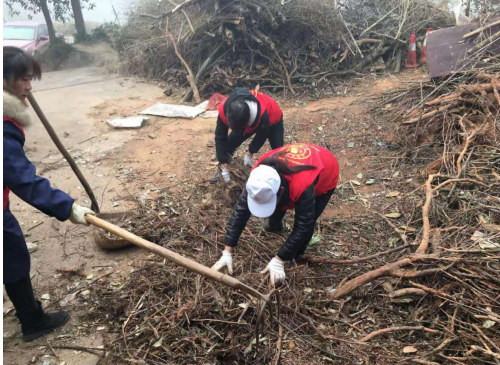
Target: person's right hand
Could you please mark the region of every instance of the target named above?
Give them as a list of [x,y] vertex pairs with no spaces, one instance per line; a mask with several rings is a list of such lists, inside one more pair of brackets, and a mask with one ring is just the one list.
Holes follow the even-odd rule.
[[219,272],[222,268],[227,267],[228,271],[229,274],[233,274],[233,268],[232,253],[225,250],[224,250],[221,257],[211,268]]
[[222,171],[222,176],[225,182],[228,183],[231,181],[231,176],[229,170],[227,168],[223,168],[221,169]]
[[72,223],[77,224],[89,225],[86,220],[85,218],[85,214],[96,215],[96,213],[90,209],[86,208],[75,203],[72,205],[71,212],[69,218],[69,219]]

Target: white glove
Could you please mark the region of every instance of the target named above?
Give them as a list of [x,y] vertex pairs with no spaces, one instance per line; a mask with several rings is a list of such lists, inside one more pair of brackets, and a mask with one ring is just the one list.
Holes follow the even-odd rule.
[[273,285],[283,282],[285,280],[286,276],[284,269],[284,261],[281,260],[274,257],[263,271],[261,271],[261,274],[268,272],[270,273],[270,280]]
[[231,177],[230,173],[228,169],[222,169],[222,176],[225,182],[228,183],[231,181]]
[[244,160],[244,166],[252,166],[252,154],[248,153],[246,155],[245,153]]
[[232,253],[224,250],[221,257],[211,268],[219,272],[222,268],[227,267],[228,271],[229,274],[233,274],[233,268]]
[[81,224],[88,225],[88,224],[85,218],[85,214],[88,214],[95,215],[96,213],[90,209],[87,208],[76,204],[74,203],[71,209],[71,211],[69,219],[72,223],[77,224]]

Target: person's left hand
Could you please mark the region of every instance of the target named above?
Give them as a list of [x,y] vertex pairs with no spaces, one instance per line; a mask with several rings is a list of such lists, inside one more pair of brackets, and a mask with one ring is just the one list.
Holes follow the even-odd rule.
[[71,212],[69,218],[70,221],[75,224],[80,224],[89,225],[86,220],[85,217],[86,214],[96,215],[96,213],[90,209],[79,205],[74,203],[71,209]]
[[284,282],[286,278],[286,276],[284,268],[284,261],[276,257],[274,257],[269,263],[265,269],[261,271],[261,274],[265,274],[263,273],[269,272],[271,284],[274,285]]
[[254,155],[249,152],[247,152],[244,157],[244,166],[252,166],[252,157]]

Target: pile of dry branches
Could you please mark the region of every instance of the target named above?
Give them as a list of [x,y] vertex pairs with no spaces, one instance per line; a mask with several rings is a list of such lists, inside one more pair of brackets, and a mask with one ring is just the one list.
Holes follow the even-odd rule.
[[[169,86],[176,85],[187,86],[186,77],[191,73],[201,93],[207,95],[216,92],[228,92],[236,86],[254,87],[259,83],[261,88],[289,92],[293,94],[308,91],[333,91],[332,79],[338,76],[366,71],[387,69],[399,71],[406,55],[407,40],[413,30],[423,38],[427,27],[438,28],[450,25],[450,19],[447,13],[438,9],[428,0],[395,0],[375,1],[351,0],[343,2],[324,0],[277,1],[273,0],[247,1],[227,1],[186,0],[180,4],[169,1],[143,0],[130,15],[128,24],[124,27],[119,41],[122,58],[122,69],[126,73],[167,81]],[[179,53],[185,61],[181,63]],[[173,48],[176,43],[178,52]]]
[[[102,280],[87,301],[94,309],[88,318],[98,325],[106,324],[110,330],[106,343],[107,355],[101,363],[112,364],[127,361],[153,364],[232,363],[268,364],[291,363],[298,364],[331,362],[347,364],[372,363],[463,364],[495,363],[499,356],[500,292],[498,242],[500,215],[497,208],[500,183],[498,161],[500,153],[487,146],[471,142],[459,177],[446,177],[451,171],[442,171],[427,180],[421,219],[411,219],[406,232],[386,218],[382,222],[375,213],[356,217],[346,222],[322,222],[321,233],[323,240],[360,235],[360,239],[374,245],[364,245],[357,254],[351,250],[346,258],[308,255],[309,265],[287,268],[287,285],[273,295],[273,305],[267,307],[260,321],[261,308],[258,301],[152,256],[137,262],[137,269],[120,282]],[[207,265],[214,263],[220,255],[226,223],[232,209],[222,187],[205,182],[179,194],[163,189],[156,197],[139,204],[140,218],[129,223],[128,229],[148,239]],[[240,242],[235,259],[235,277],[262,292],[268,291],[267,278],[259,274],[287,236],[265,233],[257,220],[250,220]],[[401,238],[401,244],[386,251],[376,250],[393,232]],[[240,185],[245,181],[245,172],[233,171]],[[456,202],[449,206],[446,197],[453,189]],[[489,211],[477,205],[491,199]],[[293,225],[292,218],[287,216],[284,227]],[[418,237],[410,243],[411,230]],[[337,289],[326,288],[334,282]],[[408,205],[408,211],[420,208]]]
[[[438,84],[418,84],[386,96],[383,111],[403,121],[400,143],[406,150],[405,174],[411,176],[411,169],[424,170],[423,188],[412,191],[405,180],[397,189],[406,191],[396,203],[401,214],[389,217],[371,213],[321,222],[321,255],[308,255],[309,265],[287,268],[287,284],[272,296],[274,303],[266,308],[260,321],[261,306],[255,300],[154,257],[137,262],[137,269],[119,282],[101,280],[87,300],[94,309],[88,316],[97,325],[107,324],[110,330],[106,343],[107,356],[102,363],[190,364],[195,363],[307,364],[316,363],[369,364],[382,363],[451,364],[497,364],[500,356],[500,255],[500,149],[498,141],[499,115],[497,72],[493,68],[457,76]],[[219,258],[227,221],[232,209],[231,196],[225,195],[222,186],[203,182],[179,192],[164,188],[139,204],[139,218],[130,222],[126,228],[141,236],[209,266]],[[266,233],[258,220],[251,219],[241,238],[235,257],[235,277],[262,292],[268,291],[267,277],[259,274],[287,237],[288,232],[277,234]],[[429,161],[442,159],[440,167],[429,175],[425,168]],[[382,247],[390,237],[398,237],[400,243],[385,251]],[[241,188],[246,177],[243,171],[233,171]],[[363,244],[344,246],[340,241],[356,238]],[[284,225],[290,229],[293,224],[292,217],[287,216]],[[429,118],[425,114],[448,105]],[[402,120],[398,110],[405,110],[407,116]],[[345,199],[340,188],[336,199]],[[429,104],[424,110],[418,109],[425,103]],[[404,124],[418,116],[420,120]],[[326,257],[332,250],[336,257]]]
[[[123,283],[102,280],[100,285],[96,285],[89,304],[94,308],[88,319],[96,323],[106,323],[111,330],[107,341],[107,356],[102,362],[112,364],[126,361],[156,364],[229,363],[242,362],[256,364],[279,363],[282,351],[290,352],[296,348],[291,355],[314,360],[319,363],[324,357],[343,360],[358,343],[340,335],[338,339],[335,327],[318,326],[312,318],[302,313],[300,308],[309,302],[313,307],[320,297],[325,298],[325,292],[307,287],[307,275],[293,269],[289,272],[290,284],[272,296],[273,304],[265,308],[256,300],[151,255],[148,259],[137,263],[137,269],[128,276]],[[236,182],[228,194],[222,184],[215,186],[207,182],[199,185],[188,199],[179,200],[176,195],[162,190],[158,196],[143,203],[138,202],[138,216],[124,225],[130,231],[207,265],[213,264],[219,257],[227,220],[232,208],[232,193],[242,186],[248,175],[247,169],[233,167],[233,176]],[[284,236],[263,232],[258,221],[250,221],[240,241],[241,253],[237,254],[234,276],[264,293],[269,291],[267,276],[258,274],[284,241]],[[333,339],[338,340],[340,346],[334,346]]]
[[[498,66],[493,66],[488,69],[475,71],[453,77],[439,84],[420,84],[386,96],[383,110],[400,119],[404,117],[399,134],[399,141],[407,150],[407,158],[410,163],[421,165],[425,160],[434,159],[423,172],[427,178],[422,190],[425,194],[420,204],[421,219],[411,222],[421,226],[416,238],[410,245],[417,247],[397,259],[340,284],[332,293],[332,299],[343,298],[365,285],[382,278],[395,278],[398,288],[388,288],[390,300],[396,303],[411,302],[412,298],[422,298],[415,315],[422,330],[432,334],[434,348],[409,360],[424,364],[449,363],[497,363],[500,359],[500,294],[500,238],[500,104]],[[368,340],[385,332],[414,330],[419,326],[393,327],[377,330],[363,339]],[[311,262],[354,264],[365,260],[341,260],[310,257]],[[404,242],[408,243],[408,231],[397,227],[386,218]],[[408,353],[417,353],[416,349],[408,349]],[[424,302],[430,295],[432,302]]]

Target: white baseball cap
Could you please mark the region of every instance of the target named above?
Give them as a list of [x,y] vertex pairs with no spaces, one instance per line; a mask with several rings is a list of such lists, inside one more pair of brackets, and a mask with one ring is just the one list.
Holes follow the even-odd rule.
[[266,218],[272,215],[276,209],[277,201],[277,194],[281,184],[281,180],[279,175],[275,169],[266,165],[260,165],[251,172],[247,182],[246,187],[248,194],[248,206],[251,214],[259,218]]

